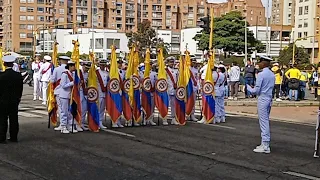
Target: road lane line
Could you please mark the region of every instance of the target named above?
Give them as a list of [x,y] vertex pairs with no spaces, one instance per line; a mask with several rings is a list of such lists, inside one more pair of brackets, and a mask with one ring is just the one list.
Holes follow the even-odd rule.
[[118,131],[111,130],[107,129],[100,129],[100,130],[111,133],[119,135],[124,136],[135,138],[137,136],[133,136],[135,135],[125,133]]
[[32,118],[41,118],[42,116],[37,115],[29,113],[23,112],[18,112],[18,115],[23,117]]
[[48,112],[43,110],[32,110],[34,111],[29,111],[31,112],[44,115],[48,115]]
[[[215,127],[223,128],[228,129],[236,130],[236,128],[234,127],[227,126],[223,125],[213,124],[204,124],[202,125],[207,125]],[[188,121],[188,122],[196,124],[202,124],[200,123],[194,122],[192,121]]]
[[289,175],[303,178],[311,180],[320,180],[320,178],[318,177],[316,177],[308,175],[295,172],[287,171],[288,172],[283,172],[284,174],[288,174]]

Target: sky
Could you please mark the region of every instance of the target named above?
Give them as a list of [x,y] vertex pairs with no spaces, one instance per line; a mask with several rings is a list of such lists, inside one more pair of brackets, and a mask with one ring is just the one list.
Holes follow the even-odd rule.
[[[214,3],[225,2],[228,0],[208,0],[209,3]],[[271,7],[272,1],[273,0],[269,0],[269,17],[270,17],[271,9],[272,5]],[[267,6],[267,2],[268,0],[261,0],[264,6],[266,7]]]

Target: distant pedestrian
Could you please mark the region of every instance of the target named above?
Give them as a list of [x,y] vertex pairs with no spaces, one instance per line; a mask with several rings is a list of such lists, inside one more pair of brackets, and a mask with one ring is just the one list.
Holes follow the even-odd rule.
[[273,72],[275,76],[275,84],[273,92],[273,98],[276,97],[276,101],[278,102],[283,101],[279,98],[280,96],[280,91],[282,80],[282,73],[278,63],[274,63],[272,69],[271,69]]
[[261,145],[257,146],[253,151],[259,153],[270,153],[270,133],[269,118],[271,109],[272,99],[272,92],[274,87],[275,81],[275,77],[273,72],[269,69],[271,58],[265,57],[260,57],[259,67],[262,71],[258,74],[256,84],[254,87],[247,85],[248,91],[258,96],[257,106],[258,110],[258,114],[262,140],[261,141]]
[[299,97],[297,97],[301,100],[304,100],[305,98],[305,94],[308,78],[308,74],[304,71],[302,71],[301,74],[300,78],[299,93],[298,91]]
[[254,86],[255,76],[256,72],[256,68],[252,65],[251,60],[249,60],[248,59],[247,64],[245,68],[245,96],[246,98],[251,97],[252,97],[252,95],[249,91],[248,92],[246,87],[247,85],[251,86]]
[[8,56],[4,56],[3,59],[6,70],[0,73],[0,143],[6,143],[6,138],[8,126],[8,117],[9,119],[9,129],[10,137],[9,141],[13,142],[17,142],[18,140],[19,123],[18,122],[18,107],[21,100],[23,89],[23,80],[21,74],[13,70],[14,63],[15,57],[10,55]]
[[319,67],[320,63],[319,62],[318,66],[314,71],[312,76],[313,80],[313,85],[314,89],[313,87],[314,90],[315,100],[317,100],[318,94],[318,78],[319,80],[317,69]]
[[237,100],[238,93],[240,81],[240,69],[237,63],[235,62],[233,62],[232,65],[231,69],[230,67],[230,72],[228,74],[230,78],[230,84],[231,92],[231,96],[227,99],[233,100],[231,99],[236,100]]
[[296,68],[296,64],[293,64],[291,68],[285,73],[285,75],[288,79],[289,97],[290,100],[292,100],[292,97],[294,93],[294,100],[297,101],[298,101],[298,91],[300,83],[300,78],[301,74],[300,70]]

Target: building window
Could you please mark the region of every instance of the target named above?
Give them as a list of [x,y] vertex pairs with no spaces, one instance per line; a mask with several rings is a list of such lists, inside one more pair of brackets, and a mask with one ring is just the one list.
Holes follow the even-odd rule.
[[[192,26],[193,24],[193,19],[192,21],[191,19],[187,21],[188,26]],[[170,24],[171,24],[171,23],[170,22]]]
[[26,12],[27,10],[27,8],[22,6],[20,8],[20,12]]
[[95,49],[103,49],[103,38],[98,38],[100,39],[95,39]]
[[303,0],[299,0],[299,3],[303,2]]
[[42,7],[38,7],[37,10],[38,13],[44,13],[44,8]]
[[20,3],[26,3],[26,0],[20,0]]
[[253,10],[252,9],[250,13],[253,14]]
[[29,21],[33,21],[34,20],[34,16],[27,16],[27,20]]
[[302,15],[303,13],[303,7],[299,7],[299,15]]
[[27,7],[27,12],[34,12],[34,8],[32,7]]
[[305,6],[304,14],[307,15],[308,13],[308,6]]
[[298,38],[301,38],[302,37],[302,33],[300,32],[298,32]]
[[20,33],[20,38],[26,38],[27,37],[26,33]]
[[26,29],[26,25],[24,24],[20,24],[19,27],[21,29]]
[[32,49],[32,43],[30,42],[20,42],[20,51],[31,51]]
[[29,30],[33,30],[33,25],[27,25],[27,29]]
[[44,4],[44,0],[37,0],[37,3],[40,4]]
[[120,48],[120,39],[107,39],[107,49],[109,49],[113,44],[117,47]]
[[25,21],[26,20],[26,16],[20,16],[20,21]]
[[304,32],[304,37],[307,37],[308,36],[308,32]]
[[64,9],[59,9],[59,13],[62,14],[64,14]]
[[27,0],[29,4],[30,3],[34,3],[34,0]]

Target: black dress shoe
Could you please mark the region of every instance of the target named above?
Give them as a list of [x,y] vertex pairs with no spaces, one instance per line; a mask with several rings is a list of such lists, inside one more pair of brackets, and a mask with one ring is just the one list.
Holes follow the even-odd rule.
[[19,142],[17,141],[19,140],[15,139],[8,138],[8,141],[13,142]]

